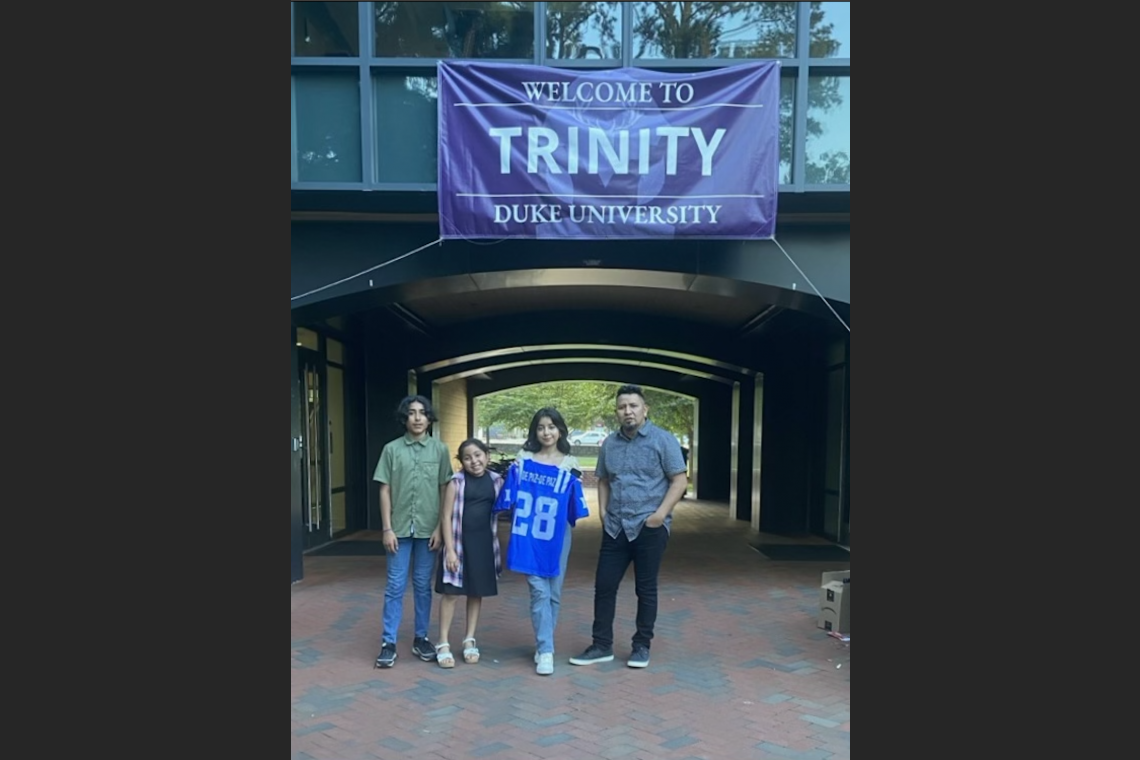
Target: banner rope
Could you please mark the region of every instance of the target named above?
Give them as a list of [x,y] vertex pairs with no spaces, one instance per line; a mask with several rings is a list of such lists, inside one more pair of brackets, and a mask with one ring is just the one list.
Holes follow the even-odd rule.
[[[417,248],[369,268],[298,295],[290,297],[292,301],[323,291],[362,276],[420,252],[435,245],[444,243],[442,237]],[[803,271],[777,239],[773,236],[771,240],[779,249],[820,298],[840,323],[850,332],[850,328],[835,310],[810,279]],[[502,240],[481,244],[484,245],[493,245],[503,242]]]
[[339,285],[364,275],[417,253],[437,244],[442,244],[443,238],[437,238],[436,240],[422,246],[413,250],[357,273],[298,295],[291,297],[291,301],[296,300]]
[[820,292],[803,271],[774,236],[771,239],[783,253],[796,269],[800,273],[829,309],[840,323],[850,332],[850,328],[847,324],[838,314],[828,301]]

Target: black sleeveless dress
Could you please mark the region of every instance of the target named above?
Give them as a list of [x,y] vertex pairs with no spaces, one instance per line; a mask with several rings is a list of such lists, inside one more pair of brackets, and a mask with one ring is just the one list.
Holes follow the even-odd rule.
[[440,551],[436,571],[435,592],[440,594],[488,597],[497,595],[497,579],[495,571],[491,515],[496,496],[493,481],[488,471],[482,477],[473,478],[467,473],[464,479],[464,504],[462,520],[462,537],[463,589],[443,581],[443,563],[446,552]]

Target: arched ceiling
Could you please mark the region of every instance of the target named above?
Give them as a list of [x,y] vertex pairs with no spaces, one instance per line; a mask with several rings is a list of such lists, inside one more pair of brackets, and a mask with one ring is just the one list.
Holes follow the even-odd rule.
[[[822,358],[824,346],[849,336],[849,235],[842,227],[785,232],[785,244],[801,260],[794,267],[771,242],[744,241],[735,246],[722,241],[654,245],[651,241],[505,241],[487,244],[448,241],[407,257],[394,252],[420,250],[431,231],[392,226],[295,222],[293,252],[294,321],[299,325],[342,316],[369,327],[369,335],[402,344],[401,355],[409,369],[445,361],[449,369],[426,370],[437,378],[458,375],[472,377],[513,362],[563,364],[569,359],[596,359],[595,367],[613,363],[667,367],[673,374],[739,379],[740,369],[716,369],[716,364],[762,373],[771,365]],[[556,350],[504,358],[503,350],[551,345],[577,346],[572,351]],[[836,300],[825,301],[815,291],[816,284]],[[796,268],[800,265],[813,276],[811,286]],[[674,354],[698,357],[695,362],[677,358]],[[344,283],[321,291],[324,283]],[[484,352],[499,352],[460,360]]]
[[[572,344],[582,349],[574,356],[596,356],[610,362],[621,345],[652,356],[625,356],[625,363],[660,360],[671,353],[703,358],[754,371],[763,370],[764,354],[806,344],[823,345],[848,333],[816,295],[791,292],[757,284],[660,272],[591,272],[558,270],[498,273],[423,280],[368,294],[384,304],[354,312],[338,311],[338,303],[358,297],[334,299],[305,310],[320,309],[331,315],[349,313],[390,330],[394,324],[417,346],[413,353],[417,366],[440,362],[459,363],[455,358],[483,352],[516,351],[522,345]],[[462,372],[505,362],[494,354],[455,371]],[[602,274],[612,284],[600,284]]]

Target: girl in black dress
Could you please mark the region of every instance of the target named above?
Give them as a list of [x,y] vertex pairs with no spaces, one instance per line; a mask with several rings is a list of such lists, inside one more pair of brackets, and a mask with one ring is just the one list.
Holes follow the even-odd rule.
[[439,643],[436,647],[438,665],[444,668],[454,667],[455,661],[449,645],[449,633],[458,596],[466,596],[466,636],[462,642],[465,663],[476,664],[480,656],[475,636],[483,597],[497,596],[497,581],[502,569],[501,553],[497,535],[497,516],[491,511],[502,484],[502,477],[487,468],[489,457],[487,444],[473,438],[463,442],[458,449],[458,457],[463,470],[455,475],[455,498],[453,503],[441,505],[440,522],[444,546],[437,568],[435,591],[441,595]]

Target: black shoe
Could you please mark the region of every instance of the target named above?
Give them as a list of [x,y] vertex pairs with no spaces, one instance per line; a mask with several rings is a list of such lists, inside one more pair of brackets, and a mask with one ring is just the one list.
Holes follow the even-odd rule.
[[424,637],[418,637],[414,639],[412,650],[413,654],[423,661],[428,662],[436,661],[436,651],[434,646],[426,636]]
[[570,658],[569,663],[576,665],[584,665],[612,661],[614,658],[612,648],[603,648],[592,643],[581,655]]
[[631,655],[627,662],[628,667],[637,668],[644,668],[648,666],[649,662],[649,648],[643,645],[634,645]]
[[380,668],[392,668],[397,657],[395,644],[390,642],[383,642],[381,651],[375,662],[375,667]]

